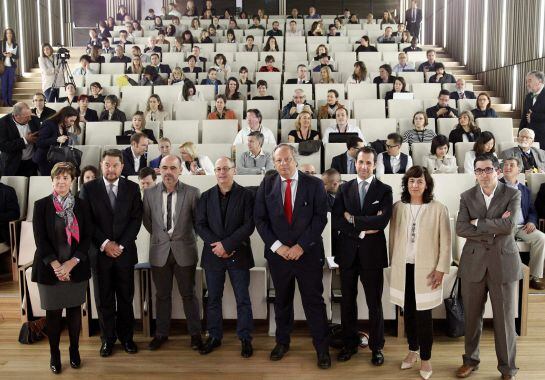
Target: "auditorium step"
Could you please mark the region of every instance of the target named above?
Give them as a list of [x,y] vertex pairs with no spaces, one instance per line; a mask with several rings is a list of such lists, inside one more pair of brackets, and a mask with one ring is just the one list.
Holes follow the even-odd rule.
[[20,320],[20,302],[18,282],[11,282],[0,283],[0,320]]

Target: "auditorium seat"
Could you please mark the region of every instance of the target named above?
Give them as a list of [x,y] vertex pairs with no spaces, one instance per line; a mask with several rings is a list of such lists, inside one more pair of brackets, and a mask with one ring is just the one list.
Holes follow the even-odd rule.
[[387,92],[393,90],[393,83],[380,83],[378,86],[378,95],[379,99],[385,99],[386,93]]
[[102,145],[115,144],[116,140],[115,136],[120,135],[122,130],[121,122],[113,121],[106,121],[102,122],[87,122],[85,130],[85,145]]
[[202,144],[218,143],[233,142],[238,130],[238,120],[202,120]]
[[467,111],[471,111],[471,110],[476,108],[476,99],[459,99],[458,102],[458,110],[459,114],[462,112]]
[[269,89],[271,84],[282,84],[282,72],[255,72],[255,82],[256,84],[258,80],[265,80],[267,83]]
[[422,99],[420,100],[428,99],[437,98],[437,96],[441,90],[441,84],[437,83],[411,83],[412,92],[414,93],[414,99]]
[[125,72],[125,63],[121,63],[115,62],[117,63],[102,63],[101,66],[101,74],[124,74]]
[[88,103],[88,108],[96,111],[98,116],[102,115],[101,114],[104,110],[104,103],[100,102],[90,102],[92,103]]
[[261,112],[263,119],[279,119],[279,108],[280,104],[279,100],[246,100],[246,110],[251,109],[257,109]]
[[306,97],[306,100],[309,101],[314,99],[313,94],[313,85],[311,84],[283,84],[282,89],[282,96],[283,100],[287,100],[291,101],[293,97],[295,89],[301,89],[303,90]]
[[[324,148],[319,149],[321,150],[310,155],[305,156],[303,155],[298,155],[298,166],[304,165],[305,164],[309,164],[313,165],[316,170],[316,173],[322,173],[323,171],[321,167],[321,151]],[[297,150],[298,150],[299,143],[288,143],[291,145]]]
[[153,93],[159,96],[163,105],[171,109],[178,103],[178,97],[182,92],[184,85],[174,85],[172,86],[153,86]]
[[376,85],[371,83],[361,83],[357,84],[347,84],[347,94],[348,99],[353,100],[376,100],[377,96],[376,89]]
[[90,74],[88,73],[85,77],[85,83],[87,87],[89,87],[91,83],[96,82],[100,83],[102,87],[107,86],[112,86],[112,74]]
[[324,146],[324,170],[331,168],[332,159],[336,156],[342,154],[346,152],[347,148],[346,144],[342,143],[325,143]]
[[[205,143],[197,145],[197,150],[198,154],[200,154],[208,156],[212,162],[214,164],[217,159],[224,156],[231,157],[232,143],[232,142],[226,144],[222,143],[218,144]],[[193,178],[204,177],[208,177],[206,176],[189,176]],[[214,178],[213,175],[209,177]]]
[[450,132],[458,125],[458,119],[456,118],[439,118],[437,119],[436,130],[437,134],[441,134],[447,136],[445,137],[449,137]]
[[345,85],[342,83],[335,83],[331,84],[316,84],[314,85],[315,93],[315,99],[318,100],[323,100],[327,99],[327,94],[330,89],[333,89],[337,91],[339,95],[339,101],[341,101],[345,99]]
[[505,142],[510,142],[514,141],[513,132],[513,122],[511,118],[478,118],[477,121],[477,126],[483,131],[488,131],[492,132],[495,137],[496,143]]
[[76,145],[73,147],[82,151],[82,156],[81,160],[80,169],[86,166],[91,165],[96,166],[94,167],[99,168],[99,165],[101,157],[101,151],[102,147],[99,145]]
[[388,102],[388,112],[390,118],[395,118],[399,119],[404,118],[408,118],[412,119],[414,114],[419,111],[425,111],[423,101],[419,99],[408,100],[404,99],[403,100],[390,99]]
[[388,119],[360,119],[360,127],[363,133],[366,142],[370,143],[376,140],[386,140],[388,134],[397,132],[397,120],[390,118]]
[[169,121],[163,121],[163,136],[170,139],[171,143],[173,144],[181,142],[191,141],[195,143],[199,142],[199,120],[171,120]]
[[466,152],[473,150],[474,143],[472,142],[459,142],[455,144],[455,155],[457,163],[459,169],[459,173],[463,173],[464,171],[464,164],[465,156]]
[[369,99],[361,99],[359,100],[354,100],[352,108],[353,110],[353,118],[358,119],[365,119],[386,118],[385,105],[385,99],[377,99],[373,100]]
[[129,86],[131,85],[122,87],[122,98],[119,107],[122,110],[126,113],[127,119],[130,119],[136,110],[146,111],[146,109],[148,100],[152,93],[152,86]]
[[208,113],[208,101],[184,101],[180,102],[176,102],[174,108],[175,120],[198,120],[200,123],[202,120],[206,120]]

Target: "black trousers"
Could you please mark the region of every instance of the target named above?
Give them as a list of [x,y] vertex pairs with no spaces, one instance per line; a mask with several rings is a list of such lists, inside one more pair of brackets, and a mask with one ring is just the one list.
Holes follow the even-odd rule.
[[[46,313],[47,333],[50,347],[50,351],[52,358],[60,360],[60,355],[59,346],[62,329],[62,309],[58,310],[47,310]],[[66,309],[66,319],[67,319],[71,351],[77,351],[79,347],[79,336],[81,329],[81,306],[71,307]]]
[[430,360],[433,341],[433,327],[432,310],[416,310],[415,290],[414,281],[414,264],[406,264],[404,311],[404,318],[405,330],[410,350],[415,351],[420,350],[420,356],[422,360]]
[[133,339],[134,327],[134,313],[133,308],[134,286],[134,268],[131,266],[121,265],[115,260],[104,260],[99,257],[97,261],[95,274],[93,278],[95,289],[95,298],[99,319],[102,340],[114,343],[118,337],[121,342],[125,342]]
[[[35,176],[37,173],[37,165],[30,159],[28,160],[21,160],[19,166],[15,175],[20,176]],[[41,174],[44,175],[50,175],[50,173],[46,174]]]
[[358,290],[358,276],[362,283],[369,312],[369,322],[370,326],[369,337],[369,348],[374,351],[383,349],[385,341],[384,336],[384,322],[382,304],[383,282],[383,268],[363,269],[361,267],[357,258],[352,266],[340,270],[342,298],[341,303],[341,322],[343,329],[344,345],[351,348],[357,347],[359,343],[358,330],[357,298]]

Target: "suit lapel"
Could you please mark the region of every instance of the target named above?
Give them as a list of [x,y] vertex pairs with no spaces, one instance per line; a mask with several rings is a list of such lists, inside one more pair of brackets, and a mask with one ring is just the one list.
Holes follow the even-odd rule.
[[483,195],[481,190],[480,185],[477,184],[474,191],[474,197],[473,197],[477,203],[478,207],[479,207],[479,211],[478,215],[486,215],[488,211],[486,207],[486,204],[484,199],[484,195]]
[[377,184],[376,182],[377,180],[375,176],[370,184],[367,192],[366,193],[364,201],[364,205],[363,209],[366,210],[371,204],[374,201],[375,195],[377,191]]
[[279,210],[282,210],[282,214],[283,212],[282,184],[281,186],[282,181],[282,177],[278,174],[274,184],[273,187],[272,195],[273,199],[277,199],[275,201]]
[[[107,207],[112,213],[113,215],[114,211],[111,206],[108,194],[104,180],[104,178],[101,178],[96,180],[100,182],[99,183],[98,185],[102,194],[102,197],[104,202],[107,206]],[[118,194],[119,192],[119,187],[118,189]],[[120,183],[119,181],[118,184]]]
[[359,196],[359,188],[357,179],[354,179],[350,185],[348,191],[349,198],[350,200],[350,204],[355,205],[356,205],[355,210],[361,211],[361,206]]
[[[177,227],[176,226],[178,222],[182,207],[185,197],[184,184],[180,182],[179,181],[176,189],[177,193],[175,212],[176,213],[172,216],[175,221],[174,227]],[[162,199],[162,192],[161,194],[161,201]]]
[[348,161],[347,157],[346,152],[341,156],[341,163],[343,171],[346,171],[344,172],[348,173],[348,169],[347,167]]
[[495,210],[496,209],[500,201],[500,197],[501,199],[505,190],[505,184],[499,181],[498,181],[496,190],[488,208],[487,213],[487,218],[490,214],[490,217],[496,215]]
[[301,211],[307,201],[306,190],[307,188],[305,175],[299,171],[298,176],[298,180],[295,198],[292,215],[292,224],[294,223],[299,211]]

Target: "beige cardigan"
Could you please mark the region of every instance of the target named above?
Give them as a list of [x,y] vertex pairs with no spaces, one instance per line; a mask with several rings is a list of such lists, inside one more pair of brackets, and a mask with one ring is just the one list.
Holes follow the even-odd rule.
[[[446,274],[450,271],[451,255],[451,232],[447,207],[437,201],[431,201],[422,212],[416,237],[415,280],[415,292],[417,310],[427,310],[435,307],[443,302],[443,292],[442,285],[434,290],[428,284],[427,276],[435,269]],[[390,275],[390,294],[391,302],[401,307],[404,307],[405,291],[405,281],[407,234],[407,227],[411,220],[406,204],[399,201],[394,204],[392,217],[390,221],[389,240],[389,253],[391,266]]]

